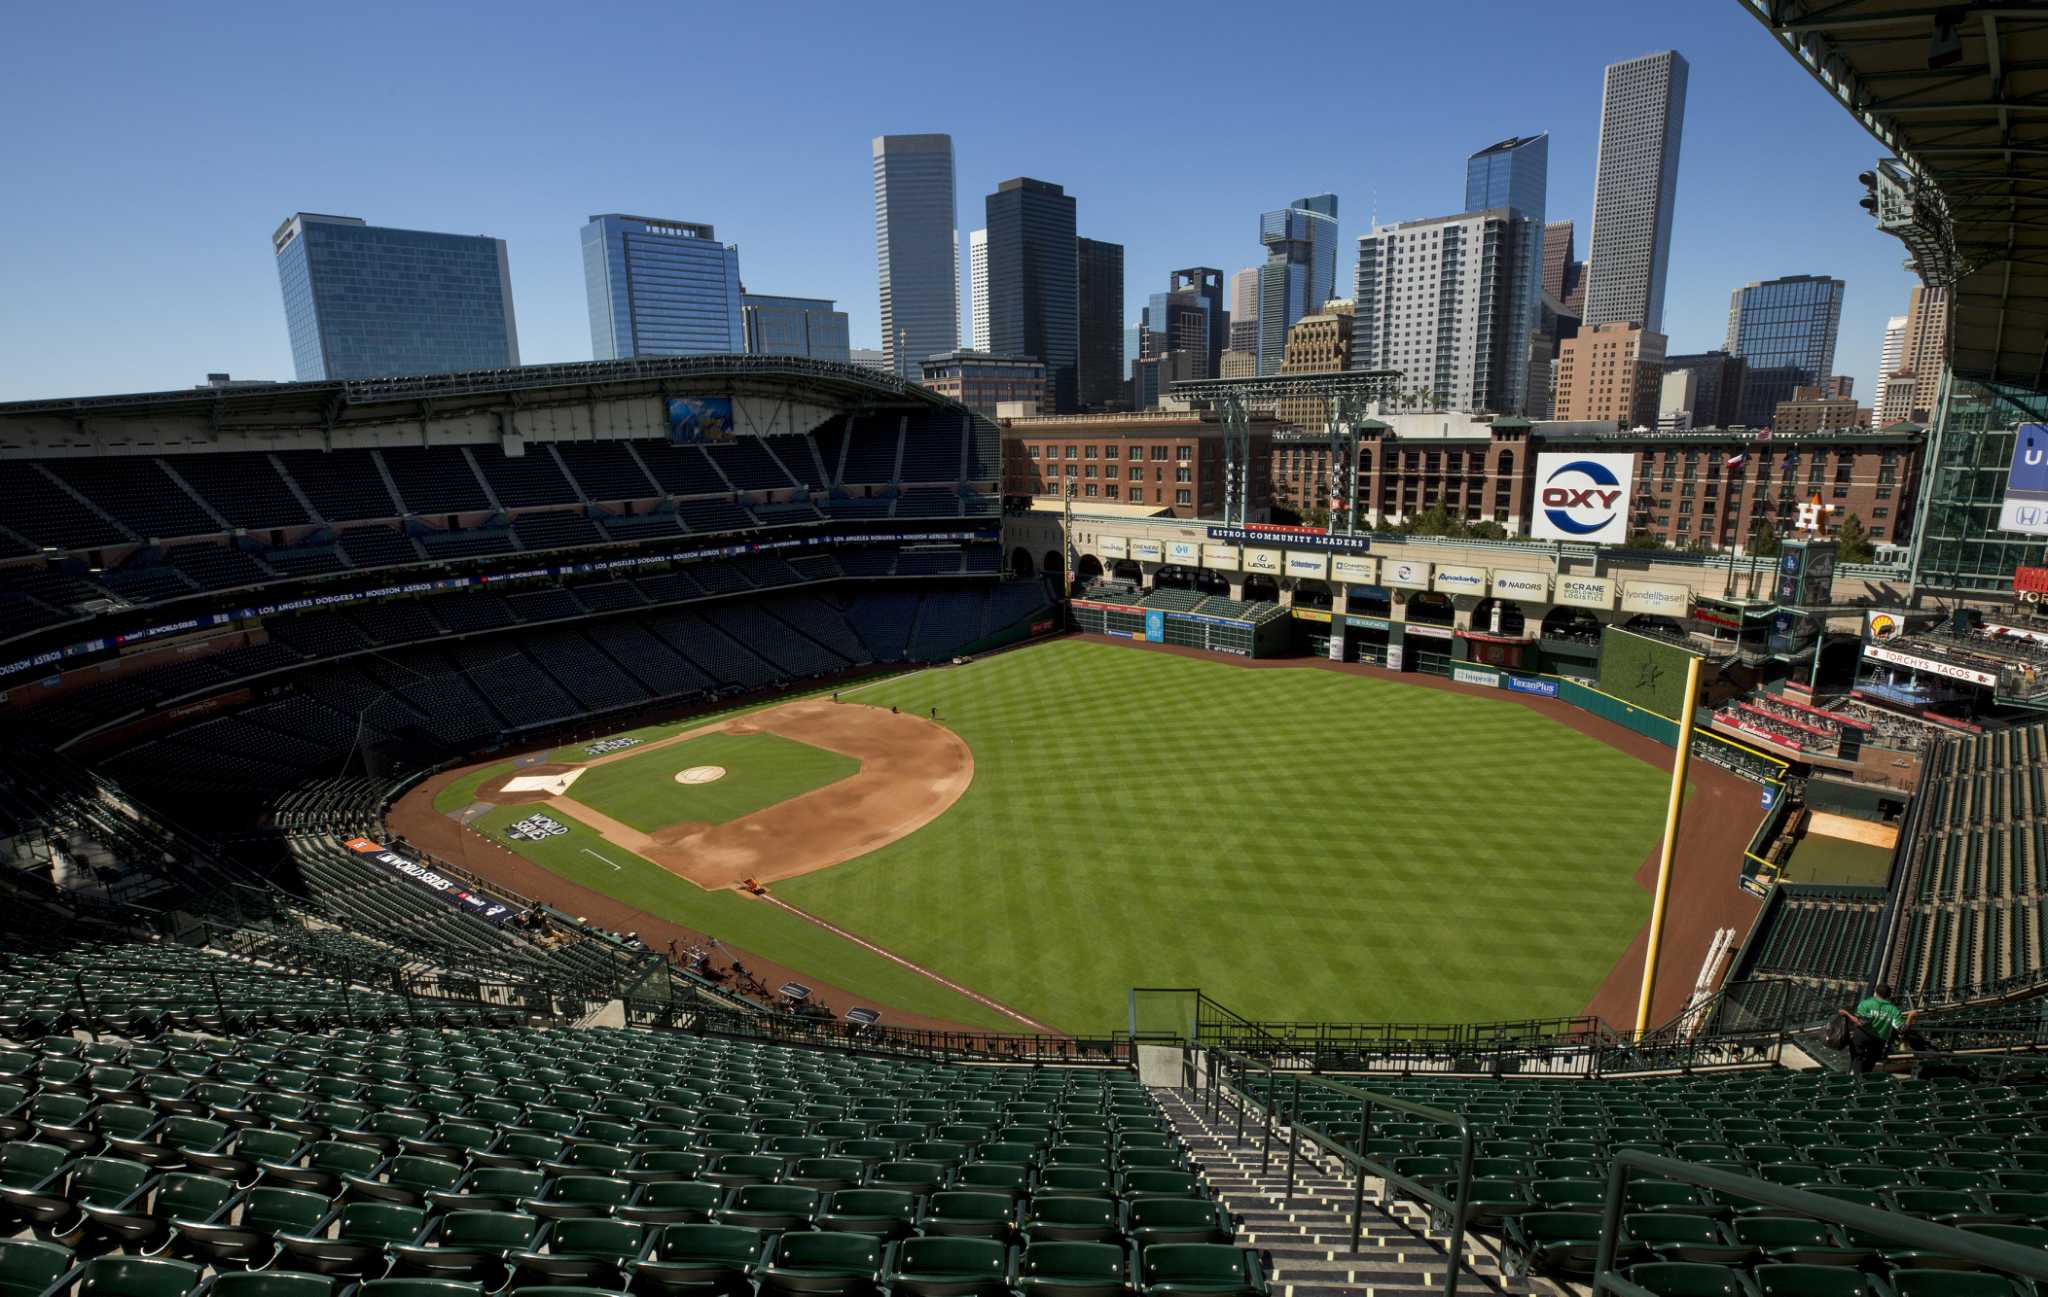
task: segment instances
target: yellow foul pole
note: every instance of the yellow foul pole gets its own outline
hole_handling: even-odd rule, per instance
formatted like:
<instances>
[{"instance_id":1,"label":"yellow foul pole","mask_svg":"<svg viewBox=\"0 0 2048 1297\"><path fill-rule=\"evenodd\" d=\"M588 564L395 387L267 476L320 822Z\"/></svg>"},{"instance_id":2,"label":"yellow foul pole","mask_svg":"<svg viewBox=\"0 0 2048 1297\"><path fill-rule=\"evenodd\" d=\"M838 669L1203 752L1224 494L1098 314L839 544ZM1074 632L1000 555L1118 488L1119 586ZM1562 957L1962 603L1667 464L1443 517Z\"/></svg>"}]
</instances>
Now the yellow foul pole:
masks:
<instances>
[{"instance_id":1,"label":"yellow foul pole","mask_svg":"<svg viewBox=\"0 0 2048 1297\"><path fill-rule=\"evenodd\" d=\"M1688 665L1666 816L1654 901L1645 955L1635 1030L1638 1039L1649 1029L1687 775L1702 658L1691 655Z\"/></svg>"}]
</instances>

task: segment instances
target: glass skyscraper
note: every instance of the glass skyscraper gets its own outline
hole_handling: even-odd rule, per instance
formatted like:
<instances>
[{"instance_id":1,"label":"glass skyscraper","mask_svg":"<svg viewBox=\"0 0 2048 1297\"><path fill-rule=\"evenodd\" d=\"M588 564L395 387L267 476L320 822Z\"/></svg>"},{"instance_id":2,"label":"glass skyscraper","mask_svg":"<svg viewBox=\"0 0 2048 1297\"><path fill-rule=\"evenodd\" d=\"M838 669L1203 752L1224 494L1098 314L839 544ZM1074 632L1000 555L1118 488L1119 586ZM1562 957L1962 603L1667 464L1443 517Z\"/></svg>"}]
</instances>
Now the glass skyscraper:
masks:
<instances>
[{"instance_id":1,"label":"glass skyscraper","mask_svg":"<svg viewBox=\"0 0 2048 1297\"><path fill-rule=\"evenodd\" d=\"M284 221L272 236L297 378L302 381L382 377L513 367L520 364L506 246L502 239L371 226L359 218L298 213Z\"/></svg>"},{"instance_id":2,"label":"glass skyscraper","mask_svg":"<svg viewBox=\"0 0 2048 1297\"><path fill-rule=\"evenodd\" d=\"M1539 362L1547 368L1551 344L1546 340L1540 357L1530 351L1542 307L1548 143L1547 132L1530 137L1510 137L1468 157L1465 212L1504 210L1513 227L1509 268L1513 288L1507 299L1503 336L1496 340L1500 353L1533 373ZM1494 389L1501 400L1513 400L1512 412L1526 412L1530 405L1527 373Z\"/></svg>"},{"instance_id":3,"label":"glass skyscraper","mask_svg":"<svg viewBox=\"0 0 2048 1297\"><path fill-rule=\"evenodd\" d=\"M923 358L956 350L959 331L959 278L953 150L949 134L876 136L872 141L875 212L883 350L894 373L913 382L921 379Z\"/></svg>"},{"instance_id":4,"label":"glass skyscraper","mask_svg":"<svg viewBox=\"0 0 2048 1297\"><path fill-rule=\"evenodd\" d=\"M1676 51L1666 51L1608 65L1605 74L1584 313L1587 328L1615 322L1635 323L1659 333L1669 259L1677 174L1689 66Z\"/></svg>"},{"instance_id":5,"label":"glass skyscraper","mask_svg":"<svg viewBox=\"0 0 2048 1297\"><path fill-rule=\"evenodd\" d=\"M592 215L581 234L594 360L649 356L737 354L745 350L737 247L717 242L712 225L615 214Z\"/></svg>"},{"instance_id":6,"label":"glass skyscraper","mask_svg":"<svg viewBox=\"0 0 2048 1297\"><path fill-rule=\"evenodd\" d=\"M1122 321L1124 294L1124 246L1080 237L1077 241L1078 286L1077 290L1078 324L1077 400L1082 407L1104 410L1126 399ZM984 279L986 274L984 245Z\"/></svg>"},{"instance_id":7,"label":"glass skyscraper","mask_svg":"<svg viewBox=\"0 0 2048 1297\"><path fill-rule=\"evenodd\" d=\"M1044 364L1053 413L1070 413L1078 409L1079 277L1075 200L1059 185L1028 178L1005 180L985 199L991 353L998 356L1035 358Z\"/></svg>"},{"instance_id":8,"label":"glass skyscraper","mask_svg":"<svg viewBox=\"0 0 2048 1297\"><path fill-rule=\"evenodd\" d=\"M1259 319L1258 372L1260 376L1278 374L1283 359L1287 332L1302 316L1318 310L1335 292L1338 199L1333 193L1301 198L1287 207L1263 213L1260 219L1260 240L1267 250L1267 260L1259 269Z\"/></svg>"},{"instance_id":9,"label":"glass skyscraper","mask_svg":"<svg viewBox=\"0 0 2048 1297\"><path fill-rule=\"evenodd\" d=\"M789 355L845 364L850 363L849 324L847 314L836 310L833 300L750 294L742 294L746 353L757 355Z\"/></svg>"},{"instance_id":10,"label":"glass skyscraper","mask_svg":"<svg viewBox=\"0 0 2048 1297\"><path fill-rule=\"evenodd\" d=\"M1747 377L1740 406L1741 422L1750 427L1771 426L1778 403L1791 399L1795 388L1820 386L1832 373L1844 291L1842 280L1821 276L1799 275L1752 283L1733 291L1724 349L1747 362Z\"/></svg>"}]
</instances>

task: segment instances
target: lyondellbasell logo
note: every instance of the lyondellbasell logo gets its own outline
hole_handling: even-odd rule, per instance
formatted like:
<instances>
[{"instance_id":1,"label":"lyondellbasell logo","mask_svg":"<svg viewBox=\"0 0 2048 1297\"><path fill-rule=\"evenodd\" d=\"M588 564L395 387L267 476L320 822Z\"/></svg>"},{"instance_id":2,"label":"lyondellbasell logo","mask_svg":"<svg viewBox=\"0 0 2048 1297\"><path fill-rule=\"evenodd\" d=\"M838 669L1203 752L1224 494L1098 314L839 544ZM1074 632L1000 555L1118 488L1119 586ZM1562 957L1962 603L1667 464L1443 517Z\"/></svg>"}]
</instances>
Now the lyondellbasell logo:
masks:
<instances>
[{"instance_id":1,"label":"lyondellbasell logo","mask_svg":"<svg viewBox=\"0 0 2048 1297\"><path fill-rule=\"evenodd\" d=\"M1610 529L1618 518L1626 490L1619 478L1607 465L1591 459L1573 459L1553 469L1545 480L1540 491L1540 500L1549 523L1559 530L1577 536L1589 536Z\"/></svg>"}]
</instances>

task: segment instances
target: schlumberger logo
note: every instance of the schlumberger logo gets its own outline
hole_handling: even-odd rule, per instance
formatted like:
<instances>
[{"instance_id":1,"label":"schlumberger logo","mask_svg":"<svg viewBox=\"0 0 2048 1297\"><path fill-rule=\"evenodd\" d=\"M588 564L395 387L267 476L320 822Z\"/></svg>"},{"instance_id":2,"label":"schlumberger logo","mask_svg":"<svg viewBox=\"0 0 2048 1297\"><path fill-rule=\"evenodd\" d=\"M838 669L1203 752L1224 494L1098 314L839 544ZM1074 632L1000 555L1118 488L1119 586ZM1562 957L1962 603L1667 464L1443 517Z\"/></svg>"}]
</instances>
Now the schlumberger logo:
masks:
<instances>
[{"instance_id":1,"label":"schlumberger logo","mask_svg":"<svg viewBox=\"0 0 2048 1297\"><path fill-rule=\"evenodd\" d=\"M1593 535L1611 524L1624 493L1617 478L1607 467L1595 461L1573 460L1556 469L1540 491L1540 499L1550 522L1561 530L1576 535Z\"/></svg>"}]
</instances>

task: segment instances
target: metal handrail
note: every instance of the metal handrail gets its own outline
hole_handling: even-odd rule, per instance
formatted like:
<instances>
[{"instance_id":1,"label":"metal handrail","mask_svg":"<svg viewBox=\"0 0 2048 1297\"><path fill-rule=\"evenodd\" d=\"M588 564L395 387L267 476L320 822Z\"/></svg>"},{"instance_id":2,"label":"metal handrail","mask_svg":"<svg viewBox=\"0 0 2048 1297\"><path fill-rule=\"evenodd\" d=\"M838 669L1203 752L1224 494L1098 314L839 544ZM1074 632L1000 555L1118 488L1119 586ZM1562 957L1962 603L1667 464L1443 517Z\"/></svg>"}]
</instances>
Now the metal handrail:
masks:
<instances>
[{"instance_id":1,"label":"metal handrail","mask_svg":"<svg viewBox=\"0 0 2048 1297\"><path fill-rule=\"evenodd\" d=\"M1620 1297L1655 1297L1655 1293L1614 1272L1629 1174L1634 1170L1730 1195L1895 1240L1911 1248L1937 1252L2037 1281L2048 1280L2048 1252L1956 1228L1722 1170L1632 1149L1619 1149L1613 1154L1594 1276L1593 1294L1612 1293Z\"/></svg>"},{"instance_id":2,"label":"metal handrail","mask_svg":"<svg viewBox=\"0 0 2048 1297\"><path fill-rule=\"evenodd\" d=\"M1295 1072L1289 1102L1289 1149L1287 1182L1283 1204L1292 1199L1300 1140L1304 1137L1355 1171L1351 1250L1357 1252L1362 1235L1365 1177L1369 1173L1451 1217L1445 1297L1457 1297L1459 1269L1464 1265L1464 1246L1475 1146L1473 1129L1462 1114L1352 1085ZM1413 1178L1395 1173L1389 1165L1370 1156L1373 1108L1386 1108L1457 1128L1461 1145L1454 1198ZM1300 1119L1300 1096L1303 1085L1361 1101L1358 1150L1347 1149L1337 1137ZM1228 1090L1239 1102L1239 1139L1251 1097L1240 1081L1253 1073L1242 1067L1234 1068L1237 1081L1232 1080L1231 1060L1225 1059L1221 1068L1212 1065L1210 1090L1213 1096ZM1275 1072L1269 1059L1265 1072L1263 1171L1269 1163L1273 1128L1277 1121Z\"/></svg>"}]
</instances>

